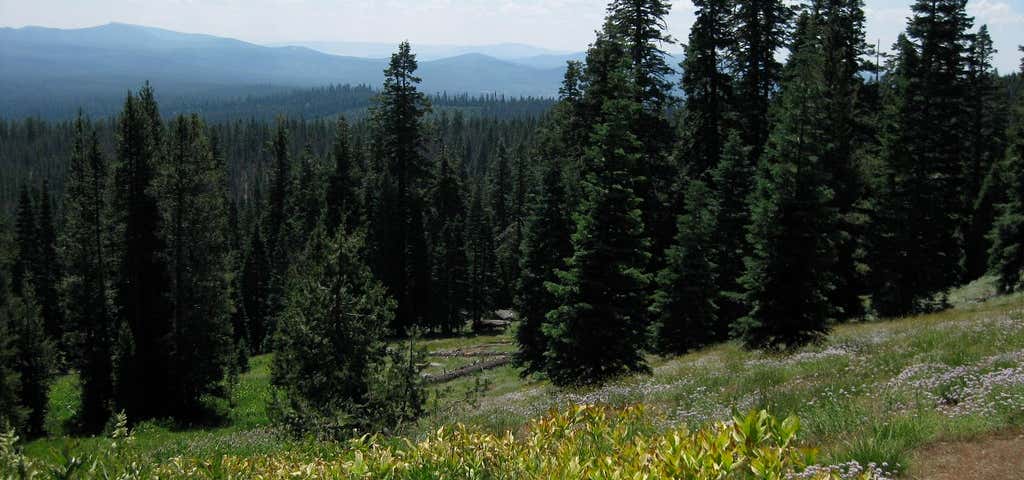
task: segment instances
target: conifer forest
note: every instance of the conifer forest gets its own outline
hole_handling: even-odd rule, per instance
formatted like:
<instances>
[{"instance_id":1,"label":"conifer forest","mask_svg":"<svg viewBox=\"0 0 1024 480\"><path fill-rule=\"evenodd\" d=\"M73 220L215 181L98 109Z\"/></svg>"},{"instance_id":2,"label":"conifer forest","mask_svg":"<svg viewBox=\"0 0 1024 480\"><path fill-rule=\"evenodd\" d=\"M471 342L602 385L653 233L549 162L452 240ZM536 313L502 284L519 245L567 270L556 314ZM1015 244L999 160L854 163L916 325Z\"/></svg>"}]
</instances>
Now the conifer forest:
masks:
<instances>
[{"instance_id":1,"label":"conifer forest","mask_svg":"<svg viewBox=\"0 0 1024 480\"><path fill-rule=\"evenodd\" d=\"M161 97L160 77L134 84L104 111L86 100L44 104L35 116L0 114L0 478L188 478L771 479L1020 478L1024 409L1024 59L1014 71L996 69L997 51L1024 53L1024 45L997 44L966 0L914 0L898 38L868 39L864 0L692 0L692 25L681 39L669 35L669 0L610 0L585 54L568 61L556 97L432 91L414 42L398 43L371 85L343 84L222 98ZM967 471L956 453L973 447L1003 459L1005 470ZM937 442L968 442L943 453Z\"/></svg>"}]
</instances>

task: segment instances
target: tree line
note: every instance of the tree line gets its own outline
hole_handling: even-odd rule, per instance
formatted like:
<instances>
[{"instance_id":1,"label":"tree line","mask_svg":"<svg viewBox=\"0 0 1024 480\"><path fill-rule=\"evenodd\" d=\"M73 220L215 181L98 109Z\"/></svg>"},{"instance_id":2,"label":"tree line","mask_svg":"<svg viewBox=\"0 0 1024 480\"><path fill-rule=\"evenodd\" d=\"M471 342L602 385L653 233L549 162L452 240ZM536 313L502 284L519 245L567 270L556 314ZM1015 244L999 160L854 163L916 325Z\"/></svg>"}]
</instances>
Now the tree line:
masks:
<instances>
[{"instance_id":1,"label":"tree line","mask_svg":"<svg viewBox=\"0 0 1024 480\"><path fill-rule=\"evenodd\" d=\"M279 422L301 431L320 433L389 429L416 418L423 410L422 354L408 338L483 329L494 309L512 307L517 314L517 361L525 375L542 375L559 385L588 384L647 369L647 353L680 354L715 342L737 339L749 348L788 350L822 339L834 323L876 316L906 315L943 308L947 289L992 271L1004 293L1019 289L1024 258L1024 122L1018 76L1000 77L990 63L995 49L984 25L975 30L964 0L921 0L884 64L871 63L861 0L813 0L794 7L780 0L699 0L677 86L664 52L669 4L663 0L613 0L584 62L569 62L558 100L545 116L483 120L432 111L432 100L418 90L417 61L407 42L393 55L369 115L356 120L205 123L197 114L164 119L148 85L128 97L115 123L79 119L69 126L1 124L0 132L53 131L70 133L70 161L46 163L53 184L20 185L15 219L5 231L0 358L0 411L31 436L41 434L48 380L58 368L78 371L82 394L77 424L85 431L99 431L114 411L125 410L133 421L169 417L185 420L201 417L208 397L221 396L252 354L273 353L271 413Z\"/></svg>"},{"instance_id":2,"label":"tree line","mask_svg":"<svg viewBox=\"0 0 1024 480\"><path fill-rule=\"evenodd\" d=\"M527 223L517 303L522 322L517 332L524 373L541 373L560 385L602 382L623 374L648 371L644 353L679 354L719 341L737 339L749 348L791 350L823 338L835 323L869 317L904 316L945 307L948 288L994 272L1002 292L1014 292L1022 284L1017 194L1022 124L1018 76L1002 80L990 63L995 49L984 24L975 30L964 0L920 0L884 64L872 64L872 48L865 42L863 2L856 0L813 0L794 6L775 0L696 0L696 20L685 46L679 99L675 97L662 47L672 41L664 31L669 2L612 0L605 22L583 63L570 65L559 98L538 146L545 173ZM776 54L788 50L785 63Z\"/></svg>"}]
</instances>

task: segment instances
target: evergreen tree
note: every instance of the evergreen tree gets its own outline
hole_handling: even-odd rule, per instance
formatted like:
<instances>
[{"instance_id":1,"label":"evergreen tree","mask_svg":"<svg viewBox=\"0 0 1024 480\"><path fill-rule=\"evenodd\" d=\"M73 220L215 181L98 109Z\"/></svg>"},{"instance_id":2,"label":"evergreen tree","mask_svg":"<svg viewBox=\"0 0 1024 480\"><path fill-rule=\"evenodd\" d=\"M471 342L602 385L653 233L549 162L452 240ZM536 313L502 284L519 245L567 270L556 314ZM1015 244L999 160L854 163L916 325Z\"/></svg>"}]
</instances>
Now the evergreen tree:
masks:
<instances>
[{"instance_id":1,"label":"evergreen tree","mask_svg":"<svg viewBox=\"0 0 1024 480\"><path fill-rule=\"evenodd\" d=\"M549 160L545 166L539 193L533 201L526 224L520 257L521 274L518 281L515 307L520 321L516 334L518 349L515 362L523 368L522 375L528 375L545 371L545 355L548 341L544 334L547 313L558 307L556 299L545 285L556 281L555 271L565 269L565 260L572 255L571 233L572 223L570 218L563 169L561 160Z\"/></svg>"},{"instance_id":2,"label":"evergreen tree","mask_svg":"<svg viewBox=\"0 0 1024 480\"><path fill-rule=\"evenodd\" d=\"M433 325L448 334L461 330L464 324L462 313L466 292L468 288L465 234L466 207L461 183L446 151L441 154L439 170L432 198L432 239L433 257L432 266L433 302Z\"/></svg>"},{"instance_id":3,"label":"evergreen tree","mask_svg":"<svg viewBox=\"0 0 1024 480\"><path fill-rule=\"evenodd\" d=\"M1009 134L1009 146L1004 160L998 165L1006 179L1006 201L997 207L998 216L989 235L992 246L989 252L989 268L997 277L997 283L1000 291L1006 293L1019 290L1024 283L1024 96L1018 98L1018 104L1014 113L1014 119ZM1024 73L1024 61L1020 72Z\"/></svg>"},{"instance_id":4,"label":"evergreen tree","mask_svg":"<svg viewBox=\"0 0 1024 480\"><path fill-rule=\"evenodd\" d=\"M739 282L745 271L744 259L751 254L751 247L746 238L747 227L750 223L750 207L748 200L753 190L754 168L748 165L749 156L738 132L730 131L719 162L710 173L710 185L717 208L716 226L718 243L717 256L713 261L718 282L718 312L719 324L715 331L718 341L727 338L730 325L747 314L747 308L743 296L744 288Z\"/></svg>"},{"instance_id":5,"label":"evergreen tree","mask_svg":"<svg viewBox=\"0 0 1024 480\"><path fill-rule=\"evenodd\" d=\"M782 65L776 58L777 52L786 45L792 11L782 0L737 0L732 22L735 29L735 39L731 56L733 63L731 70L735 76L735 111L743 113L739 116L740 128L745 146L749 147L751 165L756 164L762 153L769 133L769 107L772 98L778 89L782 74Z\"/></svg>"},{"instance_id":6,"label":"evergreen tree","mask_svg":"<svg viewBox=\"0 0 1024 480\"><path fill-rule=\"evenodd\" d=\"M74 352L73 361L78 370L81 388L81 403L78 420L85 431L95 433L103 428L110 414L110 404L113 398L113 363L114 319L108 303L108 284L111 255L108 248L106 235L109 225L106 210L107 163L101 151L97 135L81 117L75 122L75 137L65 187L63 228L59 241L59 250L66 273L62 294L69 327L69 352Z\"/></svg>"},{"instance_id":7,"label":"evergreen tree","mask_svg":"<svg viewBox=\"0 0 1024 480\"><path fill-rule=\"evenodd\" d=\"M607 86L620 90L611 95L596 94L598 106L608 98L630 98L637 106L630 121L623 125L637 139L640 157L633 167L636 184L634 188L644 203L642 209L645 229L651 241L650 271L658 271L663 265L663 251L671 244L674 231L674 215L664 206L670 203L672 188L677 176L676 170L669 160L669 148L674 142L673 131L668 121L668 108L675 103L671 84L666 77L675 73L666 61L667 56L661 47L675 42L667 33L666 19L672 6L665 0L612 0L608 7L607 32L609 42L620 45L610 50L609 64L596 66L596 71L611 67L612 72L621 67L617 55L623 55L629 78L624 81L605 82ZM615 77L604 74L605 80ZM588 56L588 69L592 66Z\"/></svg>"},{"instance_id":8,"label":"evergreen tree","mask_svg":"<svg viewBox=\"0 0 1024 480\"><path fill-rule=\"evenodd\" d=\"M22 295L24 285L32 286L34 281L33 274L38 258L39 235L35 210L28 186L23 184L20 191L15 224L15 241L16 249L12 271L12 292L16 295Z\"/></svg>"},{"instance_id":9,"label":"evergreen tree","mask_svg":"<svg viewBox=\"0 0 1024 480\"><path fill-rule=\"evenodd\" d=\"M513 190L513 178L508 149L504 143L500 142L494 164L490 173L490 183L488 191L489 203L495 230L495 238L500 237L511 224L512 214L511 202Z\"/></svg>"},{"instance_id":10,"label":"evergreen tree","mask_svg":"<svg viewBox=\"0 0 1024 480\"><path fill-rule=\"evenodd\" d=\"M466 239L469 266L468 275L467 309L475 332L481 328L484 315L488 314L495 306L494 300L497 287L496 262L494 255L493 230L489 212L483 207L483 186L478 186L472 194L470 207L467 220Z\"/></svg>"},{"instance_id":11,"label":"evergreen tree","mask_svg":"<svg viewBox=\"0 0 1024 480\"><path fill-rule=\"evenodd\" d=\"M61 276L59 259L57 253L57 235L53 215L53 202L49 189L49 182L44 180L37 201L38 208L37 223L38 241L37 245L38 253L35 270L33 274L35 299L39 302L47 336L56 343L62 339L64 324L63 314L60 304L58 286Z\"/></svg>"},{"instance_id":12,"label":"evergreen tree","mask_svg":"<svg viewBox=\"0 0 1024 480\"><path fill-rule=\"evenodd\" d=\"M630 68L630 82L633 99L640 107L637 123L628 126L641 144L644 155L643 160L650 168L665 168L657 158L664 156L671 139L671 130L668 126L666 111L673 101L672 84L665 78L675 72L666 62L666 55L662 47L674 42L667 32L666 19L672 6L666 0L612 0L607 8L611 39L624 45ZM651 171L652 179L662 172Z\"/></svg>"},{"instance_id":13,"label":"evergreen tree","mask_svg":"<svg viewBox=\"0 0 1024 480\"><path fill-rule=\"evenodd\" d=\"M0 318L0 428L7 429L19 427L24 424L27 413L19 401L20 379L16 368L17 354L15 343L16 339L6 318ZM0 313L5 313L9 307L8 290L6 280L3 276L4 272L0 268Z\"/></svg>"},{"instance_id":14,"label":"evergreen tree","mask_svg":"<svg viewBox=\"0 0 1024 480\"><path fill-rule=\"evenodd\" d=\"M301 159L293 190L294 194L289 198L288 241L287 250L290 254L301 251L324 214L327 185L325 172L319 158L312 152L312 146L307 144Z\"/></svg>"},{"instance_id":15,"label":"evergreen tree","mask_svg":"<svg viewBox=\"0 0 1024 480\"><path fill-rule=\"evenodd\" d=\"M832 206L838 211L839 217L836 234L836 258L832 277L835 284L830 299L838 319L850 319L864 315L862 296L867 288L859 266L859 251L863 248L859 239L863 237L863 217L860 213L863 185L856 159L858 155L856 141L860 103L862 59L868 50L865 40L863 0L816 0L812 5L812 14L818 26L823 58L822 75L825 86L826 130L830 131L828 147L823 154L827 175L825 181L833 191Z\"/></svg>"},{"instance_id":16,"label":"evergreen tree","mask_svg":"<svg viewBox=\"0 0 1024 480\"><path fill-rule=\"evenodd\" d=\"M333 232L343 224L348 232L359 226L361 211L356 179L354 174L355 160L352 149L350 127L344 117L340 117L337 124L332 153L335 162L334 169L329 178L326 197L326 219L329 230Z\"/></svg>"},{"instance_id":17,"label":"evergreen tree","mask_svg":"<svg viewBox=\"0 0 1024 480\"><path fill-rule=\"evenodd\" d=\"M962 242L960 232L966 207L963 203L963 159L965 143L964 75L967 32L973 22L965 13L966 0L921 0L913 5L907 33L897 43L897 60L888 78L890 110L887 114L888 130L882 139L887 175L881 216L876 227L880 232L873 270L876 277L873 305L880 315L903 315L933 307L933 298L961 280Z\"/></svg>"},{"instance_id":18,"label":"evergreen tree","mask_svg":"<svg viewBox=\"0 0 1024 480\"><path fill-rule=\"evenodd\" d=\"M634 189L637 181L632 174L640 157L638 142L630 132L630 120L635 117L638 106L629 99L605 100L602 110L605 121L594 126L593 143L586 155L590 170L584 180L584 197L576 215L576 229L572 239L574 254L567 262L567 269L558 271L558 281L548 285L560 306L548 314L543 334L548 338L545 362L548 376L555 384L597 383L622 374L648 370L642 352L646 337L645 304L649 276L643 272L649 260L641 208L643 202ZM610 85L627 81L620 70L610 73Z\"/></svg>"},{"instance_id":19,"label":"evergreen tree","mask_svg":"<svg viewBox=\"0 0 1024 480\"><path fill-rule=\"evenodd\" d=\"M173 332L172 318L165 295L169 284L167 266L160 256L165 247L159 235L161 217L152 188L162 152L163 127L152 90L147 83L137 96L129 95L118 122L117 163L114 172L113 210L115 214L117 275L115 281L115 302L121 341L119 346L116 379L117 407L126 411L132 419L167 416L170 399L174 397L173 385L168 376L173 367L171 336Z\"/></svg>"},{"instance_id":20,"label":"evergreen tree","mask_svg":"<svg viewBox=\"0 0 1024 480\"><path fill-rule=\"evenodd\" d=\"M822 66L824 59L817 24L812 16L805 14L799 20L797 41L786 68L786 76L775 114L776 122L757 173L755 191L751 199L752 218L747 239L752 243L752 254L746 261L747 270L741 280L750 312L733 326L735 333L751 348L794 348L815 340L827 333L833 311L829 301L834 284L833 274L835 235L838 213L833 204L833 194L826 183L828 168L829 131L825 129L828 112Z\"/></svg>"},{"instance_id":21,"label":"evergreen tree","mask_svg":"<svg viewBox=\"0 0 1024 480\"><path fill-rule=\"evenodd\" d=\"M971 36L967 61L966 93L967 143L963 175L964 181L963 202L968 209L963 228L964 244L963 269L969 281L985 274L987 270L987 254L992 245L986 238L995 220L995 204L1002 201L999 190L992 188L984 188L985 179L1006 152L1005 134L1006 128L1004 97L997 84L998 76L991 64L992 57L996 51L986 25L982 25L977 33Z\"/></svg>"},{"instance_id":22,"label":"evergreen tree","mask_svg":"<svg viewBox=\"0 0 1024 480\"><path fill-rule=\"evenodd\" d=\"M169 126L167 159L161 164L153 187L162 214L160 235L166 248L162 253L170 270L170 287L167 294L173 317L173 353L171 377L172 387L171 411L181 418L196 413L202 395L214 393L228 366L234 359L230 313L229 254L226 195L223 190L225 173L213 155L205 133L205 127L197 115L177 117Z\"/></svg>"},{"instance_id":23,"label":"evergreen tree","mask_svg":"<svg viewBox=\"0 0 1024 480\"><path fill-rule=\"evenodd\" d=\"M267 273L263 299L265 309L262 313L266 338L272 335L275 329L276 319L282 307L284 290L291 257L289 238L290 233L288 216L291 199L293 182L289 152L289 132L285 121L279 117L270 148L273 154L273 166L266 212L264 218L263 233L266 249Z\"/></svg>"},{"instance_id":24,"label":"evergreen tree","mask_svg":"<svg viewBox=\"0 0 1024 480\"><path fill-rule=\"evenodd\" d=\"M261 353L267 351L267 341L272 333L269 329L269 320L267 316L267 295L270 281L271 269L265 244L258 224L253 224L252 230L242 272L242 294L245 311L249 321L248 330L251 353Z\"/></svg>"},{"instance_id":25,"label":"evergreen tree","mask_svg":"<svg viewBox=\"0 0 1024 480\"><path fill-rule=\"evenodd\" d=\"M22 289L25 295L12 297L0 313L0 324L6 324L13 341L14 352L13 365L18 378L17 393L22 408L25 413L25 420L22 430L23 435L31 440L45 434L44 425L49 401L48 394L53 371L54 349L52 342L47 338L40 309L34 298L31 288L27 285Z\"/></svg>"},{"instance_id":26,"label":"evergreen tree","mask_svg":"<svg viewBox=\"0 0 1024 480\"><path fill-rule=\"evenodd\" d=\"M375 249L381 257L379 276L397 301L397 312L392 325L394 333L401 334L414 325L423 324L430 314L430 271L426 253L426 243L423 213L424 207L424 191L428 185L429 169L423 153L424 139L423 117L429 110L429 103L425 95L418 91L419 77L414 76L419 64L408 43L404 41L392 58L385 72L384 86L373 112L383 169L381 197L374 220L378 222Z\"/></svg>"},{"instance_id":27,"label":"evergreen tree","mask_svg":"<svg viewBox=\"0 0 1024 480\"><path fill-rule=\"evenodd\" d=\"M496 249L495 253L497 280L498 282L494 299L495 305L505 307L511 304L517 276L518 256L518 219L514 213L515 183L508 148L502 142L498 148L497 158L491 177L491 183L488 192L490 199Z\"/></svg>"},{"instance_id":28,"label":"evergreen tree","mask_svg":"<svg viewBox=\"0 0 1024 480\"><path fill-rule=\"evenodd\" d=\"M690 178L697 178L718 164L725 143L729 125L734 122L729 110L732 99L732 89L733 79L727 68L727 59L734 42L730 26L732 2L728 0L695 0L696 20L691 30L682 66L682 89L686 99L682 112L680 143L677 154L679 158L678 162Z\"/></svg>"},{"instance_id":29,"label":"evergreen tree","mask_svg":"<svg viewBox=\"0 0 1024 480\"><path fill-rule=\"evenodd\" d=\"M272 382L276 389L272 412L280 420L300 430L339 435L354 427L365 429L374 427L375 414L382 409L372 401L382 397L370 391L378 387L373 376L387 361L384 338L396 306L360 259L362 247L360 238L339 233L329 238L322 225L313 234L305 253L290 274L285 307L275 341L279 350L272 363ZM401 398L389 398L391 402L400 402ZM324 364L332 366L325 371Z\"/></svg>"},{"instance_id":30,"label":"evergreen tree","mask_svg":"<svg viewBox=\"0 0 1024 480\"><path fill-rule=\"evenodd\" d=\"M685 213L679 216L675 242L666 252L666 268L660 271L656 279L658 287L651 307L655 320L655 347L661 354L681 354L708 344L723 336L718 319L718 284L716 260L719 256L716 221L719 216L717 202L712 192L702 180L692 180L686 189L684 208Z\"/></svg>"}]
</instances>

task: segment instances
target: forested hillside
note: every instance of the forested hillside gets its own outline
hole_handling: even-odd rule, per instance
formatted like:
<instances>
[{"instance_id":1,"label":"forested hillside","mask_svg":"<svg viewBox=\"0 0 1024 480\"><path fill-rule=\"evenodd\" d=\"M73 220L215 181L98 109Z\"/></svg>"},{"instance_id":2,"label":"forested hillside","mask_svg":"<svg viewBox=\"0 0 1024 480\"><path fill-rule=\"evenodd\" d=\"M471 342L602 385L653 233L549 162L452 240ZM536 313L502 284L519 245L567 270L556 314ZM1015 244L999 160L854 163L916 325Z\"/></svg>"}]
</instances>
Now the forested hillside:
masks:
<instances>
[{"instance_id":1,"label":"forested hillside","mask_svg":"<svg viewBox=\"0 0 1024 480\"><path fill-rule=\"evenodd\" d=\"M1 198L8 206L0 240L0 325L0 420L28 439L45 436L49 389L57 373L74 373L79 393L66 431L96 435L118 419L121 428L153 420L191 426L217 422L254 356L270 366L264 409L278 434L331 441L402 431L421 420L430 405L423 340L485 334L510 326L516 341L511 359L520 375L564 389L596 388L632 375L650 375L654 363L722 343L780 358L826 343L837 325L934 313L950 308L949 291L990 274L1000 295L1024 289L1024 104L1019 73L1001 78L991 64L996 45L966 12L967 0L919 0L889 56L866 45L861 0L696 0L696 17L681 65L667 63L667 0L612 0L584 62L568 62L557 101L426 95L413 46L403 41L383 71L382 88L335 87L268 97L243 120L247 102L174 106L204 113L167 112L148 83L128 95L115 118L53 123L17 118L0 123ZM746 418L773 433L728 455L749 478L782 478L805 471L806 459L774 442L794 435L793 420L777 424L764 413ZM1016 372L999 385L1018 393L1023 384ZM697 434L724 436L744 419ZM1019 427L1019 415L985 418ZM811 469L805 478L835 478Z\"/></svg>"}]
</instances>

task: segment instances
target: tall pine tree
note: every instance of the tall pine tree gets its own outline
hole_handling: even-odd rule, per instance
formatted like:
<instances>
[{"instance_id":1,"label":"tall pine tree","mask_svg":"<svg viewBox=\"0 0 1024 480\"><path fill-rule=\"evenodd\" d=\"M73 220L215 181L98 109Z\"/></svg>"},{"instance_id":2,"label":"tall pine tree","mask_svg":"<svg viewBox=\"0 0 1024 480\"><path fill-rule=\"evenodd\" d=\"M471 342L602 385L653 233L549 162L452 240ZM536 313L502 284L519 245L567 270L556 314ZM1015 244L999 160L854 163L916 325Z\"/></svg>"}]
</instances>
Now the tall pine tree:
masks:
<instances>
[{"instance_id":1,"label":"tall pine tree","mask_svg":"<svg viewBox=\"0 0 1024 480\"><path fill-rule=\"evenodd\" d=\"M548 341L544 334L547 313L558 307L557 301L546 285L557 280L555 272L565 269L565 260L573 254L571 240L572 226L562 164L563 160L554 159L546 162L539 192L532 202L530 215L527 219L520 257L521 274L518 281L516 301L515 305L520 321L516 334L518 349L515 360L523 369L523 376L545 371L545 357Z\"/></svg>"},{"instance_id":2,"label":"tall pine tree","mask_svg":"<svg viewBox=\"0 0 1024 480\"><path fill-rule=\"evenodd\" d=\"M730 114L733 79L726 63L734 41L730 27L732 2L728 0L695 0L696 20L691 30L683 62L681 84L685 99L682 116L680 142L677 161L689 177L697 178L717 165L722 154L729 128L735 121Z\"/></svg>"},{"instance_id":3,"label":"tall pine tree","mask_svg":"<svg viewBox=\"0 0 1024 480\"><path fill-rule=\"evenodd\" d=\"M14 354L13 359L13 369L18 376L17 395L21 407L26 414L24 423L21 433L27 438L32 439L45 435L44 424L49 404L49 389L53 374L54 349L53 342L47 337L41 311L30 286L26 285L23 289L24 295L12 297L4 307L0 308L0 324L6 324L9 333L13 339Z\"/></svg>"},{"instance_id":4,"label":"tall pine tree","mask_svg":"<svg viewBox=\"0 0 1024 480\"><path fill-rule=\"evenodd\" d=\"M62 340L64 325L63 313L60 303L58 287L62 275L57 250L57 235L55 221L53 214L53 202L49 188L49 182L44 180L36 202L38 206L37 223L38 242L37 246L38 255L33 275L35 291L35 297L40 306L47 336L59 344Z\"/></svg>"},{"instance_id":5,"label":"tall pine tree","mask_svg":"<svg viewBox=\"0 0 1024 480\"><path fill-rule=\"evenodd\" d=\"M655 320L655 348L662 354L681 354L708 344L724 335L718 317L718 276L716 261L718 257L717 220L719 216L717 200L704 182L700 180L691 180L685 191L684 213L679 216L676 238L673 244L666 252L666 268L660 271L656 279L658 287L651 306Z\"/></svg>"},{"instance_id":6,"label":"tall pine tree","mask_svg":"<svg viewBox=\"0 0 1024 480\"><path fill-rule=\"evenodd\" d=\"M1019 290L1024 284L1024 96L1020 96L1014 114L1006 157L999 166L1007 180L1006 201L998 206L998 216L992 230L989 235L992 246L989 252L989 260L990 270L996 275L999 289L1003 292L1011 292ZM1024 75L1024 60L1020 71Z\"/></svg>"},{"instance_id":7,"label":"tall pine tree","mask_svg":"<svg viewBox=\"0 0 1024 480\"><path fill-rule=\"evenodd\" d=\"M441 155L439 169L432 195L432 264L432 276L433 290L432 301L433 321L431 326L449 334L461 330L464 324L462 311L465 304L465 293L469 286L467 279L467 262L465 236L466 206L461 182L446 149Z\"/></svg>"},{"instance_id":8,"label":"tall pine tree","mask_svg":"<svg viewBox=\"0 0 1024 480\"><path fill-rule=\"evenodd\" d=\"M816 0L812 5L812 13L818 26L823 58L822 73L825 89L827 131L831 132L828 139L827 150L823 152L826 171L825 181L833 191L832 205L840 216L836 228L836 260L833 266L834 289L830 298L837 318L844 319L856 318L865 314L861 296L867 291L859 263L864 224L860 208L864 184L857 163L858 154L857 145L858 113L861 108L860 94L863 84L861 75L863 59L868 49L865 40L863 0Z\"/></svg>"},{"instance_id":9,"label":"tall pine tree","mask_svg":"<svg viewBox=\"0 0 1024 480\"><path fill-rule=\"evenodd\" d=\"M226 173L211 151L203 122L194 114L188 117L180 116L169 124L167 154L157 173L154 188L161 214L160 233L165 248L162 254L169 268L171 280L167 294L173 317L171 381L172 387L171 412L181 419L196 414L202 396L216 391L234 354L230 313L230 252L227 226L228 214L223 178Z\"/></svg>"},{"instance_id":10,"label":"tall pine tree","mask_svg":"<svg viewBox=\"0 0 1024 480\"><path fill-rule=\"evenodd\" d=\"M556 384L598 383L619 375L648 370L642 351L646 342L646 298L650 277L644 271L648 264L648 241L645 234L642 213L642 201L635 189L638 182L633 173L641 160L639 142L630 132L630 120L636 117L638 106L629 98L606 100L602 106L603 122L595 126L586 159L589 169L583 183L584 197L576 214L576 229L572 239L574 253L567 263L567 269L558 272L558 281L548 285L560 306L548 314L543 334L549 339L545 363L548 377ZM628 70L617 69L608 72L609 88L629 83Z\"/></svg>"},{"instance_id":11,"label":"tall pine tree","mask_svg":"<svg viewBox=\"0 0 1024 480\"><path fill-rule=\"evenodd\" d=\"M777 52L786 45L792 14L791 9L781 0L737 0L732 22L735 30L735 40L731 57L733 64L731 68L735 76L735 110L742 113L739 117L741 134L751 156L750 165L756 164L762 153L769 133L769 106L782 78L782 65L776 58Z\"/></svg>"},{"instance_id":12,"label":"tall pine tree","mask_svg":"<svg viewBox=\"0 0 1024 480\"><path fill-rule=\"evenodd\" d=\"M114 170L113 207L115 214L117 275L115 279L115 301L120 339L116 378L118 408L124 409L132 419L168 416L173 386L169 373L173 367L171 336L173 329L171 313L165 296L169 285L167 267L161 256L165 245L159 235L161 217L152 188L162 153L163 127L152 89L147 85L135 96L129 94L118 122L117 163Z\"/></svg>"},{"instance_id":13,"label":"tall pine tree","mask_svg":"<svg viewBox=\"0 0 1024 480\"><path fill-rule=\"evenodd\" d=\"M383 164L381 196L374 220L378 222L376 238L380 278L399 304L392 325L393 333L402 334L410 327L424 324L430 313L430 273L427 254L423 211L425 207L424 195L430 173L424 153L424 132L423 117L429 110L429 103L425 95L417 90L421 79L415 75L418 65L409 43L404 41L391 59L385 73L384 87L374 108L374 117L377 139Z\"/></svg>"},{"instance_id":14,"label":"tall pine tree","mask_svg":"<svg viewBox=\"0 0 1024 480\"><path fill-rule=\"evenodd\" d=\"M886 94L890 104L883 141L883 152L886 170L885 191L879 200L882 205L876 227L880 237L875 246L873 272L875 276L873 306L882 316L903 315L935 307L932 299L962 279L961 259L963 250L960 232L965 213L963 167L965 148L965 96L964 81L968 34L972 21L965 13L966 0L920 0L913 5L906 36L901 36L896 45L897 57L887 81L889 86Z\"/></svg>"},{"instance_id":15,"label":"tall pine tree","mask_svg":"<svg viewBox=\"0 0 1024 480\"><path fill-rule=\"evenodd\" d=\"M469 287L467 293L466 305L474 330L479 330L482 326L483 317L494 309L496 292L498 287L492 223L490 213L484 206L482 186L477 186L472 193L471 204L467 219L466 238L468 263L469 263L468 276Z\"/></svg>"},{"instance_id":16,"label":"tall pine tree","mask_svg":"<svg viewBox=\"0 0 1024 480\"><path fill-rule=\"evenodd\" d=\"M16 295L22 295L24 285L32 286L34 281L33 274L39 255L38 249L39 243L39 235L35 210L30 191L27 185L23 184L20 191L17 209L15 227L15 245L16 249L12 269L12 292Z\"/></svg>"},{"instance_id":17,"label":"tall pine tree","mask_svg":"<svg viewBox=\"0 0 1024 480\"><path fill-rule=\"evenodd\" d=\"M986 187L985 180L1006 153L1006 120L1005 96L997 84L998 75L992 65L992 57L996 51L986 25L982 25L977 33L971 36L967 64L966 90L967 94L966 109L967 149L965 155L963 177L966 184L963 188L963 204L969 209L963 221L964 249L963 269L969 281L986 274L988 265L987 254L992 245L986 238L995 221L995 204L1003 201L1001 197L1002 190L993 185Z\"/></svg>"},{"instance_id":18,"label":"tall pine tree","mask_svg":"<svg viewBox=\"0 0 1024 480\"><path fill-rule=\"evenodd\" d=\"M358 227L360 223L362 210L355 175L356 160L351 143L352 142L349 124L344 117L340 117L337 124L332 153L334 161L334 168L329 178L326 196L326 213L327 227L333 232L343 225L346 231L351 231Z\"/></svg>"},{"instance_id":19,"label":"tall pine tree","mask_svg":"<svg viewBox=\"0 0 1024 480\"><path fill-rule=\"evenodd\" d=\"M753 253L746 261L746 272L741 279L749 309L748 314L734 324L734 332L751 348L794 348L815 340L827 333L833 310L829 300L834 287L835 233L839 213L832 203L834 194L827 184L830 140L825 120L828 114L822 65L824 61L819 26L811 15L803 14L798 22L796 43L786 67L785 79L775 114L776 122L757 173L755 191L751 198L752 218L748 233Z\"/></svg>"},{"instance_id":20,"label":"tall pine tree","mask_svg":"<svg viewBox=\"0 0 1024 480\"><path fill-rule=\"evenodd\" d=\"M108 168L96 134L80 116L75 123L75 134L65 187L63 207L64 225L59 241L59 250L66 273L62 294L70 332L68 339L69 352L74 352L72 360L78 370L81 389L81 404L77 420L86 432L97 433L104 427L110 414L110 405L113 399L114 318L108 303L108 287L111 258L106 235L110 225L106 213L108 204L105 193L108 181Z\"/></svg>"}]
</instances>

